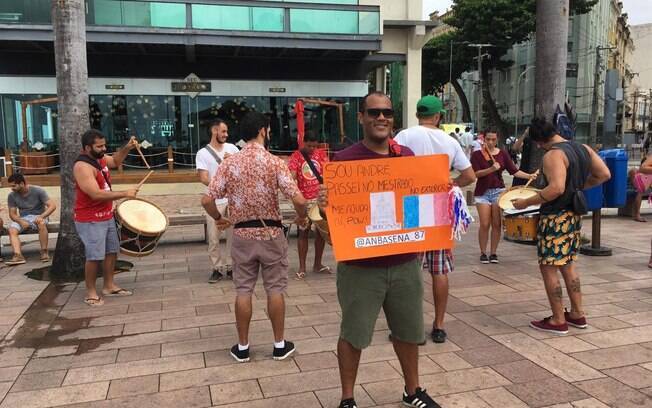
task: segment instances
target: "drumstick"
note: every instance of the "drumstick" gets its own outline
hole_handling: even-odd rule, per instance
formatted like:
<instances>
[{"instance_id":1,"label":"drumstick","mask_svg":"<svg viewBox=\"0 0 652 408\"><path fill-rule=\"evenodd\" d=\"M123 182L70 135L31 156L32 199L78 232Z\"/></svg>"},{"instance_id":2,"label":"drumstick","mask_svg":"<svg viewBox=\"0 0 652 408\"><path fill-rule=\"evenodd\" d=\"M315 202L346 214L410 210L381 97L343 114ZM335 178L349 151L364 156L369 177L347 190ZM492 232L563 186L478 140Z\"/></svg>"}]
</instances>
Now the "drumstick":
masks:
<instances>
[{"instance_id":1,"label":"drumstick","mask_svg":"<svg viewBox=\"0 0 652 408\"><path fill-rule=\"evenodd\" d=\"M538 168L536 171L523 188L524 189L526 189L538 176L539 172Z\"/></svg>"},{"instance_id":2,"label":"drumstick","mask_svg":"<svg viewBox=\"0 0 652 408\"><path fill-rule=\"evenodd\" d=\"M142 179L138 185L137 184L136 190L139 190L145 182L154 172L153 170L150 170L148 174Z\"/></svg>"},{"instance_id":3,"label":"drumstick","mask_svg":"<svg viewBox=\"0 0 652 408\"><path fill-rule=\"evenodd\" d=\"M147 169L151 169L151 168L141 150L139 144L136 144L136 149L138 152L144 163L147 168Z\"/></svg>"}]
</instances>

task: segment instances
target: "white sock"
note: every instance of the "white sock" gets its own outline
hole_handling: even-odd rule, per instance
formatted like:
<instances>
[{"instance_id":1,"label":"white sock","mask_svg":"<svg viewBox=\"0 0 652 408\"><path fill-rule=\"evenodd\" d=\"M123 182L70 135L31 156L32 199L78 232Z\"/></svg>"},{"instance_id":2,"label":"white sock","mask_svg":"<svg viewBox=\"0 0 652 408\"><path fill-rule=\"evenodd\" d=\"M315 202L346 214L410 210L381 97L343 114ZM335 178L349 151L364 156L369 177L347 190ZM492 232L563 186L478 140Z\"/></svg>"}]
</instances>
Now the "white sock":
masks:
<instances>
[{"instance_id":1,"label":"white sock","mask_svg":"<svg viewBox=\"0 0 652 408\"><path fill-rule=\"evenodd\" d=\"M249 349L249 344L243 345L238 344L238 350L240 351L244 351Z\"/></svg>"},{"instance_id":2,"label":"white sock","mask_svg":"<svg viewBox=\"0 0 652 408\"><path fill-rule=\"evenodd\" d=\"M285 346L285 340L283 340L279 342L274 342L274 348L284 348Z\"/></svg>"}]
</instances>

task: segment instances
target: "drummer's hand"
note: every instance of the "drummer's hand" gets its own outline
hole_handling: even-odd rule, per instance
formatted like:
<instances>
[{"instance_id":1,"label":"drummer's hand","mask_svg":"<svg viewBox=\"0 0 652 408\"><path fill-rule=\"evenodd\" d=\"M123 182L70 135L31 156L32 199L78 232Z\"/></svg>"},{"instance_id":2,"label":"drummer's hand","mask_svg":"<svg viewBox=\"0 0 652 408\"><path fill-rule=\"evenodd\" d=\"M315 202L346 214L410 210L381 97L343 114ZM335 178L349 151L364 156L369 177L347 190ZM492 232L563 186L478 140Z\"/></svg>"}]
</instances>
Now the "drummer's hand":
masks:
<instances>
[{"instance_id":1,"label":"drummer's hand","mask_svg":"<svg viewBox=\"0 0 652 408\"><path fill-rule=\"evenodd\" d=\"M515 209L520 210L527 208L529 206L526 199L514 199L516 200L512 200L512 205L513 205Z\"/></svg>"},{"instance_id":2,"label":"drummer's hand","mask_svg":"<svg viewBox=\"0 0 652 408\"><path fill-rule=\"evenodd\" d=\"M328 205L328 191L325 185L321 184L320 186L318 198L317 202L319 207L322 212L325 212Z\"/></svg>"},{"instance_id":3,"label":"drummer's hand","mask_svg":"<svg viewBox=\"0 0 652 408\"><path fill-rule=\"evenodd\" d=\"M216 228L220 231L223 231L229 228L232 224L229 219L222 217L220 219L216 220L215 221Z\"/></svg>"},{"instance_id":4,"label":"drummer's hand","mask_svg":"<svg viewBox=\"0 0 652 408\"><path fill-rule=\"evenodd\" d=\"M130 150L139 146L138 140L137 140L136 136L131 136L131 137L128 142L126 147Z\"/></svg>"},{"instance_id":5,"label":"drummer's hand","mask_svg":"<svg viewBox=\"0 0 652 408\"><path fill-rule=\"evenodd\" d=\"M494 170L495 171L499 171L501 168L501 164L498 162L494 162L492 166L492 167Z\"/></svg>"},{"instance_id":6,"label":"drummer's hand","mask_svg":"<svg viewBox=\"0 0 652 408\"><path fill-rule=\"evenodd\" d=\"M126 198L135 198L138 192L138 190L136 189L128 189L130 190L126 190L125 195L126 193Z\"/></svg>"}]
</instances>

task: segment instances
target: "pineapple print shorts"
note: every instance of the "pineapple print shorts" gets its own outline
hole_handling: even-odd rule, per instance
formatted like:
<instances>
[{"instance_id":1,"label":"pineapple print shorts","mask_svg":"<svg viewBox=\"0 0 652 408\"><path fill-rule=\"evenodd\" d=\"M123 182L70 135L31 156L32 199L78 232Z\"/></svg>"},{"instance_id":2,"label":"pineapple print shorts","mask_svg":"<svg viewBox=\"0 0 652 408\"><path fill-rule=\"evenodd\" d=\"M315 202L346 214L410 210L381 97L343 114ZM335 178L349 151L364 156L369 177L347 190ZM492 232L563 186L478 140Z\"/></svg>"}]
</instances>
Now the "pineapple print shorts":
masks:
<instances>
[{"instance_id":1,"label":"pineapple print shorts","mask_svg":"<svg viewBox=\"0 0 652 408\"><path fill-rule=\"evenodd\" d=\"M581 242L581 217L570 211L563 211L556 214L551 214L541 215L538 225L537 232L537 249L539 265L564 266L569 264L576 260Z\"/></svg>"}]
</instances>

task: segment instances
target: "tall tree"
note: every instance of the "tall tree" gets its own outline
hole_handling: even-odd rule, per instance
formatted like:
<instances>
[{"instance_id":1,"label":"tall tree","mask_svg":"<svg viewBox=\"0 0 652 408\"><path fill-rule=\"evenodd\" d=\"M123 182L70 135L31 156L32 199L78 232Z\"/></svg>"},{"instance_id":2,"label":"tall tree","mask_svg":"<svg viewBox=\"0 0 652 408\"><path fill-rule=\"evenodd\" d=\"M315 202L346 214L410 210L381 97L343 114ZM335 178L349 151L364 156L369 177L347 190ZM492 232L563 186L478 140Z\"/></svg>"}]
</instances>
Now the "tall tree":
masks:
<instances>
[{"instance_id":1,"label":"tall tree","mask_svg":"<svg viewBox=\"0 0 652 408\"><path fill-rule=\"evenodd\" d=\"M568 30L569 0L537 0L536 9L536 62L535 97L535 115L552 120L557 105L563 108L565 102ZM531 148L530 153L530 169L540 168L543 153L541 149Z\"/></svg>"},{"instance_id":2,"label":"tall tree","mask_svg":"<svg viewBox=\"0 0 652 408\"><path fill-rule=\"evenodd\" d=\"M483 97L489 125L498 128L506 135L510 132L502 117L491 92L491 80L490 73L493 69L504 70L511 66L513 62L502 59L514 45L528 40L535 31L536 27L536 0L454 0L451 16L444 22L455 28L460 39L472 43L492 44L494 46L483 50L489 54L489 59L483 60ZM588 12L598 0L572 0L570 4L571 13L582 14ZM566 15L565 20L567 25L568 20Z\"/></svg>"},{"instance_id":3,"label":"tall tree","mask_svg":"<svg viewBox=\"0 0 652 408\"><path fill-rule=\"evenodd\" d=\"M61 178L61 216L60 227L50 275L56 280L67 281L83 280L85 259L83 244L76 232L73 215L75 191L72 167L81 147L81 134L89 127L88 82L85 19L85 0L52 0L52 14L58 102L58 126Z\"/></svg>"},{"instance_id":4,"label":"tall tree","mask_svg":"<svg viewBox=\"0 0 652 408\"><path fill-rule=\"evenodd\" d=\"M472 69L470 62L472 62L473 50L461 44L463 41L460 36L456 31L451 31L434 38L423 48L423 67L422 86L424 94L433 94L441 90L449 81L449 77L451 74L451 62L452 64L452 84L458 97L461 101L462 113L462 122L471 122L470 108L468 100L463 88L458 80L462 73ZM453 50L451 53L451 42L453 46Z\"/></svg>"}]
</instances>

